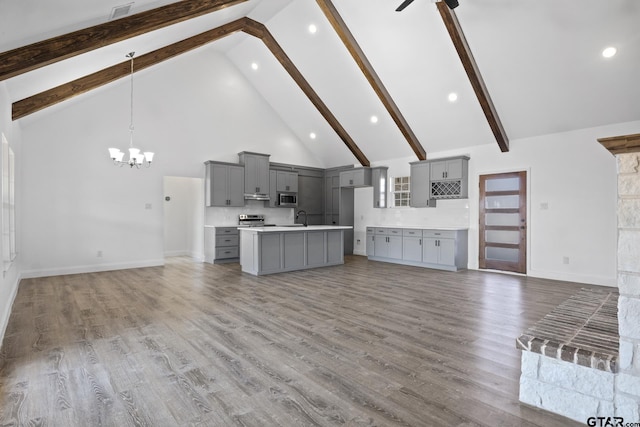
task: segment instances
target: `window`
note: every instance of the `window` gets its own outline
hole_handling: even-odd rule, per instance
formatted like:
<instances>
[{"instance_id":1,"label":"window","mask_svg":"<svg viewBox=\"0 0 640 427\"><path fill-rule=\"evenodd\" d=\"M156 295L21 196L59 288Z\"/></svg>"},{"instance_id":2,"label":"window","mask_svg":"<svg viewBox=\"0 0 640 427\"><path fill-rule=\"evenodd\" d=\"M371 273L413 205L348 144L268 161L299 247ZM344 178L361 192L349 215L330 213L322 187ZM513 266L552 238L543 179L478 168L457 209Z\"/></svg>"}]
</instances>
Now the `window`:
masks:
<instances>
[{"instance_id":1,"label":"window","mask_svg":"<svg viewBox=\"0 0 640 427\"><path fill-rule=\"evenodd\" d=\"M2 245L3 271L7 272L12 262L15 258L16 253L15 238L15 203L14 194L15 190L14 173L15 163L14 158L14 154L4 134L2 134L2 209Z\"/></svg>"},{"instance_id":2,"label":"window","mask_svg":"<svg viewBox=\"0 0 640 427\"><path fill-rule=\"evenodd\" d=\"M395 177L391 183L392 186L391 191L393 193L394 207L405 206L410 206L410 176L404 176L402 177Z\"/></svg>"}]
</instances>

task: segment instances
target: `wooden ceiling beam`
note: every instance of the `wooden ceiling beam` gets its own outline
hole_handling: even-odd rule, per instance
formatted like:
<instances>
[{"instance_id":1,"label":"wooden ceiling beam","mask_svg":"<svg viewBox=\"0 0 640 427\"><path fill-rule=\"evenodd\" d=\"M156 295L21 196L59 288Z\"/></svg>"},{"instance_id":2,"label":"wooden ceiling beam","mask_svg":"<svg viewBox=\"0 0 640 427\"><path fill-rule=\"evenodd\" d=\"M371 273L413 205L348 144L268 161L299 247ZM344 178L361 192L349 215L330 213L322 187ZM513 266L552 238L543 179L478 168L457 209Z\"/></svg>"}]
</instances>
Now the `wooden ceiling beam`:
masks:
<instances>
[{"instance_id":1,"label":"wooden ceiling beam","mask_svg":"<svg viewBox=\"0 0 640 427\"><path fill-rule=\"evenodd\" d=\"M426 160L426 154L425 150L414 133L368 59L334 5L331 0L316 0L318 4L349 52L394 121L416 155L419 160Z\"/></svg>"},{"instance_id":2,"label":"wooden ceiling beam","mask_svg":"<svg viewBox=\"0 0 640 427\"><path fill-rule=\"evenodd\" d=\"M123 62L72 81L12 103L12 120L16 120L38 111L126 76L131 73L130 60ZM134 72L139 71L181 54L242 30L245 25L247 18L242 18L211 30L140 56L134 59Z\"/></svg>"},{"instance_id":3,"label":"wooden ceiling beam","mask_svg":"<svg viewBox=\"0 0 640 427\"><path fill-rule=\"evenodd\" d=\"M477 97L490 127L502 152L509 152L509 140L503 127L480 72L463 32L454 10L450 9L443 0L436 3L436 4L446 28L450 36Z\"/></svg>"},{"instance_id":4,"label":"wooden ceiling beam","mask_svg":"<svg viewBox=\"0 0 640 427\"><path fill-rule=\"evenodd\" d=\"M247 1L248 0L183 0L168 5L59 36L8 51L0 53L0 81L16 76L71 57L177 23Z\"/></svg>"},{"instance_id":5,"label":"wooden ceiling beam","mask_svg":"<svg viewBox=\"0 0 640 427\"><path fill-rule=\"evenodd\" d=\"M294 80L312 103L338 135L356 158L364 166L370 166L370 162L351 137L324 103L264 25L249 18L245 17L219 27L138 57L134 61L134 72L150 67L158 63L224 37L238 31L242 31L260 39ZM38 111L131 74L130 61L126 61L24 99L12 103L12 119L16 120Z\"/></svg>"},{"instance_id":6,"label":"wooden ceiling beam","mask_svg":"<svg viewBox=\"0 0 640 427\"><path fill-rule=\"evenodd\" d=\"M370 162L351 137L324 103L303 76L272 35L264 25L248 18L247 23L243 31L260 39L276 58L297 84L316 108L343 141L362 166L370 166Z\"/></svg>"},{"instance_id":7,"label":"wooden ceiling beam","mask_svg":"<svg viewBox=\"0 0 640 427\"><path fill-rule=\"evenodd\" d=\"M615 136L617 137L598 138L597 140L609 151L614 155L620 154L640 152L640 134L630 134L632 135Z\"/></svg>"}]
</instances>

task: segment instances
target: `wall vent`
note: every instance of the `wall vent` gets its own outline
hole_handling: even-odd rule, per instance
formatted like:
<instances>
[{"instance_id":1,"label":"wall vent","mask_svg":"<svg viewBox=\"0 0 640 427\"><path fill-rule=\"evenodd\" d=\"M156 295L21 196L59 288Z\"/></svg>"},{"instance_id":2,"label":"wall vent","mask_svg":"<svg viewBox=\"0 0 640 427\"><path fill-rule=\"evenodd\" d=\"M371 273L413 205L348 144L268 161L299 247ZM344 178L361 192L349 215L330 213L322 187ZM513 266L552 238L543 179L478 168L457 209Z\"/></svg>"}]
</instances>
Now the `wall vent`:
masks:
<instances>
[{"instance_id":1,"label":"wall vent","mask_svg":"<svg viewBox=\"0 0 640 427\"><path fill-rule=\"evenodd\" d=\"M127 4L114 7L113 8L111 12L109 20L113 20L118 19L125 16L129 14L131 7L134 3L132 2Z\"/></svg>"}]
</instances>

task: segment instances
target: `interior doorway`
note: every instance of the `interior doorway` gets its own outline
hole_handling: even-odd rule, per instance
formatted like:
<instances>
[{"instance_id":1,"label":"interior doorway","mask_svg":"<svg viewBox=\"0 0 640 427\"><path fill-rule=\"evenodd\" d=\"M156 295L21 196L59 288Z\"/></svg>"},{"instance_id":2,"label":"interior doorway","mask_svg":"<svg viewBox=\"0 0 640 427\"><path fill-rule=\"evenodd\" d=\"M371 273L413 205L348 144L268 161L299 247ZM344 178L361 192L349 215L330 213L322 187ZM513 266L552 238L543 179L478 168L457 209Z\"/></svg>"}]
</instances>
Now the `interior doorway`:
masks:
<instances>
[{"instance_id":1,"label":"interior doorway","mask_svg":"<svg viewBox=\"0 0 640 427\"><path fill-rule=\"evenodd\" d=\"M485 175L480 175L479 244L479 268L499 270L526 274L527 222L527 175L526 171Z\"/></svg>"},{"instance_id":2,"label":"interior doorway","mask_svg":"<svg viewBox=\"0 0 640 427\"><path fill-rule=\"evenodd\" d=\"M164 203L163 207L164 225L164 256L190 256L197 259L204 259L204 180L199 178L164 176L163 181Z\"/></svg>"}]
</instances>

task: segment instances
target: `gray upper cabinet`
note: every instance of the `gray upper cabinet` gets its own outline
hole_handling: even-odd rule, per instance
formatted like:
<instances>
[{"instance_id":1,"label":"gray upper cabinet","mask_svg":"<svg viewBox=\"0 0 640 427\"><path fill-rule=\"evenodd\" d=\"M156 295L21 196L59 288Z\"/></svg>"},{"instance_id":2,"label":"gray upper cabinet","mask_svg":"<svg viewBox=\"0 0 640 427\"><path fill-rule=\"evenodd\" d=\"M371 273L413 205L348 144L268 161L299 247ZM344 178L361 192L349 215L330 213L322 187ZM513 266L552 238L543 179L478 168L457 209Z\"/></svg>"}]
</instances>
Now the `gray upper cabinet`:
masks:
<instances>
[{"instance_id":1,"label":"gray upper cabinet","mask_svg":"<svg viewBox=\"0 0 640 427\"><path fill-rule=\"evenodd\" d=\"M468 156L459 156L450 158L415 162L410 163L411 171L411 195L410 206L415 207L435 207L435 201L438 199L463 199L468 197Z\"/></svg>"},{"instance_id":2,"label":"gray upper cabinet","mask_svg":"<svg viewBox=\"0 0 640 427\"><path fill-rule=\"evenodd\" d=\"M430 207L430 189L429 185L430 181L430 162L428 161L410 162L410 207Z\"/></svg>"},{"instance_id":3,"label":"gray upper cabinet","mask_svg":"<svg viewBox=\"0 0 640 427\"><path fill-rule=\"evenodd\" d=\"M245 173L244 178L244 194L269 194L269 159L270 155L257 153L245 152L238 153L240 163L244 165L244 169Z\"/></svg>"},{"instance_id":4,"label":"gray upper cabinet","mask_svg":"<svg viewBox=\"0 0 640 427\"><path fill-rule=\"evenodd\" d=\"M431 180L433 181L447 179L461 179L463 176L463 158L456 158L456 159L440 161L431 161Z\"/></svg>"},{"instance_id":5,"label":"gray upper cabinet","mask_svg":"<svg viewBox=\"0 0 640 427\"><path fill-rule=\"evenodd\" d=\"M462 199L468 197L468 165L469 157L465 156L450 158L431 161L431 167L429 192L429 197L433 199Z\"/></svg>"},{"instance_id":6,"label":"gray upper cabinet","mask_svg":"<svg viewBox=\"0 0 640 427\"><path fill-rule=\"evenodd\" d=\"M277 171L276 178L276 188L277 192L298 192L298 173L289 171Z\"/></svg>"},{"instance_id":7,"label":"gray upper cabinet","mask_svg":"<svg viewBox=\"0 0 640 427\"><path fill-rule=\"evenodd\" d=\"M372 185L372 180L371 169L366 167L361 168L357 168L350 170L340 172L340 187L364 187Z\"/></svg>"},{"instance_id":8,"label":"gray upper cabinet","mask_svg":"<svg viewBox=\"0 0 640 427\"><path fill-rule=\"evenodd\" d=\"M206 163L205 192L206 206L228 206L233 206L240 207L244 206L244 180L245 176L244 167L239 165L221 162L208 161Z\"/></svg>"},{"instance_id":9,"label":"gray upper cabinet","mask_svg":"<svg viewBox=\"0 0 640 427\"><path fill-rule=\"evenodd\" d=\"M388 167L372 167L371 170L371 181L373 188L373 208L384 208L388 207L388 200L387 187L388 189L387 175Z\"/></svg>"}]
</instances>

